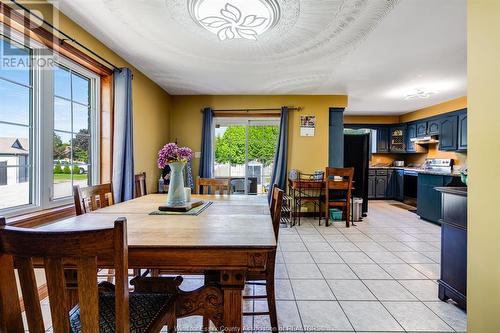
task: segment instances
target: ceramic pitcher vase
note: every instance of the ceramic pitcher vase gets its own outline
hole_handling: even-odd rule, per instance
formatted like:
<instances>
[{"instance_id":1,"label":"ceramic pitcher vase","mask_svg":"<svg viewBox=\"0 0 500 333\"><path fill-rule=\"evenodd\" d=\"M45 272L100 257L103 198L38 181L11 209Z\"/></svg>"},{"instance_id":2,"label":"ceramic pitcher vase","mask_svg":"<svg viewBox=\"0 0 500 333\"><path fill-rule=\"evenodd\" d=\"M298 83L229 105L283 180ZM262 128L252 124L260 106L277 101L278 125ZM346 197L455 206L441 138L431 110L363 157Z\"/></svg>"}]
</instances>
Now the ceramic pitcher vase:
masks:
<instances>
[{"instance_id":1,"label":"ceramic pitcher vase","mask_svg":"<svg viewBox=\"0 0 500 333\"><path fill-rule=\"evenodd\" d=\"M184 185L184 179L183 170L186 163L184 162L171 162L169 164L171 171L170 177L170 181L167 198L167 206L184 206L186 203L186 199Z\"/></svg>"}]
</instances>

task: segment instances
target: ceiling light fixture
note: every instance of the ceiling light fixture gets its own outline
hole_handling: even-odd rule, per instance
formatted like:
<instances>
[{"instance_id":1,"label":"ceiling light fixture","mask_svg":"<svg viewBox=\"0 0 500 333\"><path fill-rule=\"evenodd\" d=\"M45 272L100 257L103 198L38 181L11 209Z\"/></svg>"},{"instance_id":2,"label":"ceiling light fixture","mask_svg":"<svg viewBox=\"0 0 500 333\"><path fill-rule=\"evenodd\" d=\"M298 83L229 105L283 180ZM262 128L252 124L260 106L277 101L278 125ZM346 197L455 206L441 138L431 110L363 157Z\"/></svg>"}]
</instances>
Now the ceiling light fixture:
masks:
<instances>
[{"instance_id":1,"label":"ceiling light fixture","mask_svg":"<svg viewBox=\"0 0 500 333\"><path fill-rule=\"evenodd\" d=\"M280 18L280 8L276 0L191 0L189 3L189 9L191 16L196 23L207 30L217 35L220 41L227 40L240 39L257 40L257 37L276 25Z\"/></svg>"},{"instance_id":2,"label":"ceiling light fixture","mask_svg":"<svg viewBox=\"0 0 500 333\"><path fill-rule=\"evenodd\" d=\"M424 99L426 99L437 93L437 91L425 90L417 88L417 89L414 90L414 92L406 95L405 100Z\"/></svg>"}]
</instances>

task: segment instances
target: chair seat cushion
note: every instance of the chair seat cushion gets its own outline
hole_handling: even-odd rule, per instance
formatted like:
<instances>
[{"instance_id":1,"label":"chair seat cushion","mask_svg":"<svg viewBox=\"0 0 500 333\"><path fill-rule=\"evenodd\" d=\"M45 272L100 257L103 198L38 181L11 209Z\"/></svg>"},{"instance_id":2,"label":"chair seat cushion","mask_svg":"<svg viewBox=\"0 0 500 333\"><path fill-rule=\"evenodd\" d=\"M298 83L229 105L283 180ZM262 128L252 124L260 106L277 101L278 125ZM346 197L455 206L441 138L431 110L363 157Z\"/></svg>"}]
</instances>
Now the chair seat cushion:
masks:
<instances>
[{"instance_id":1,"label":"chair seat cushion","mask_svg":"<svg viewBox=\"0 0 500 333\"><path fill-rule=\"evenodd\" d=\"M166 311L172 297L172 295L166 294L140 293L130 293L129 298L130 320L130 333L140 333L147 332L153 322ZM101 293L99 296L99 317L100 333L115 333L115 295L112 293ZM69 318L70 320L70 333L82 333L80 318L80 308L77 304L70 312Z\"/></svg>"}]
</instances>

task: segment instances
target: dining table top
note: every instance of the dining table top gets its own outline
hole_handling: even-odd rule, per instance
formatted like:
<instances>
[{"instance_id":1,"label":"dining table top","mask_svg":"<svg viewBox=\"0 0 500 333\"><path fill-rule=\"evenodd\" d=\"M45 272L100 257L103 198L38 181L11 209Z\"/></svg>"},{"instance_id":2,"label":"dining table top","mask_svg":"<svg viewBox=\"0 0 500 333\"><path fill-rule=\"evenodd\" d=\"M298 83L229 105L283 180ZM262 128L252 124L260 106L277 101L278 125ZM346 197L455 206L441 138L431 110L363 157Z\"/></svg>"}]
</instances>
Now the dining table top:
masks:
<instances>
[{"instance_id":1,"label":"dining table top","mask_svg":"<svg viewBox=\"0 0 500 333\"><path fill-rule=\"evenodd\" d=\"M128 248L215 248L276 249L276 244L268 205L266 196L210 195L192 195L192 200L209 201L213 203L205 209L198 215L149 215L166 202L166 194L151 194L97 210L91 213L73 217L41 226L36 229L43 231L86 230L112 227L115 220L119 217L125 217L127 221Z\"/></svg>"}]
</instances>

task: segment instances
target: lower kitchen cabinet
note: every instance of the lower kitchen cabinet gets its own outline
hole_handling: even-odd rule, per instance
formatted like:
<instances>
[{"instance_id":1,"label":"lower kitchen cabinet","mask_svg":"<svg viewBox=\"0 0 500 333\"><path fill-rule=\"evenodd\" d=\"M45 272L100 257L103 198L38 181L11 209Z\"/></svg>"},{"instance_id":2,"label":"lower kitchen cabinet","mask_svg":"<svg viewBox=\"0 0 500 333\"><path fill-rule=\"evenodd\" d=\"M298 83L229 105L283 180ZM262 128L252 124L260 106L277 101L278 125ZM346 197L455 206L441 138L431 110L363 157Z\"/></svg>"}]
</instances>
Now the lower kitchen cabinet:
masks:
<instances>
[{"instance_id":1,"label":"lower kitchen cabinet","mask_svg":"<svg viewBox=\"0 0 500 333\"><path fill-rule=\"evenodd\" d=\"M424 174L420 173L418 176L417 195L417 214L423 219L440 224L442 206L441 201L441 194L434 188L446 186L452 182L453 177L440 175Z\"/></svg>"},{"instance_id":2,"label":"lower kitchen cabinet","mask_svg":"<svg viewBox=\"0 0 500 333\"><path fill-rule=\"evenodd\" d=\"M376 176L374 175L369 175L368 182L368 199L374 199L375 197L375 190Z\"/></svg>"},{"instance_id":3,"label":"lower kitchen cabinet","mask_svg":"<svg viewBox=\"0 0 500 333\"><path fill-rule=\"evenodd\" d=\"M402 169L396 169L395 171L394 169L389 184L390 188L391 186L392 192L392 199L400 201L404 201L404 170Z\"/></svg>"},{"instance_id":4,"label":"lower kitchen cabinet","mask_svg":"<svg viewBox=\"0 0 500 333\"><path fill-rule=\"evenodd\" d=\"M387 176L378 176L376 177L376 181L375 194L376 198L380 199L384 199L388 196L386 196L387 186Z\"/></svg>"},{"instance_id":5,"label":"lower kitchen cabinet","mask_svg":"<svg viewBox=\"0 0 500 333\"><path fill-rule=\"evenodd\" d=\"M404 198L403 193L403 170L383 169L369 169L368 188L368 199L393 199L403 201Z\"/></svg>"},{"instance_id":6,"label":"lower kitchen cabinet","mask_svg":"<svg viewBox=\"0 0 500 333\"><path fill-rule=\"evenodd\" d=\"M441 275L438 281L438 297L443 301L450 299L454 300L460 308L466 310L467 280L467 188L451 188L438 188L442 195L441 261Z\"/></svg>"}]
</instances>

